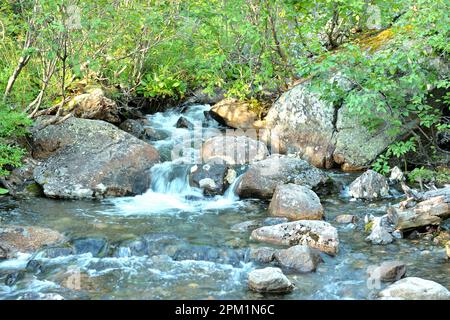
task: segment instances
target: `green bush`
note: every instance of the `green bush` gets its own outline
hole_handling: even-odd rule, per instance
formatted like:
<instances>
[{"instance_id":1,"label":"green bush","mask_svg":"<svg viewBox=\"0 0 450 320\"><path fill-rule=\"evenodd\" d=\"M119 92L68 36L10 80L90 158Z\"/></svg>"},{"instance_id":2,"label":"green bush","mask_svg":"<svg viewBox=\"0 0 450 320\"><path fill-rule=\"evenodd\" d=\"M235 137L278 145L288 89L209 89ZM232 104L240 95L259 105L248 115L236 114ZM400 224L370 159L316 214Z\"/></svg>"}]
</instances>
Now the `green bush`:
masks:
<instances>
[{"instance_id":1,"label":"green bush","mask_svg":"<svg viewBox=\"0 0 450 320\"><path fill-rule=\"evenodd\" d=\"M21 137L27 134L27 129L31 124L31 120L28 119L25 114L9 109L6 105L0 103L0 176L4 176L9 174L8 168L9 166L16 167L20 167L21 163L21 160L25 153L24 149L16 145L14 139Z\"/></svg>"}]
</instances>

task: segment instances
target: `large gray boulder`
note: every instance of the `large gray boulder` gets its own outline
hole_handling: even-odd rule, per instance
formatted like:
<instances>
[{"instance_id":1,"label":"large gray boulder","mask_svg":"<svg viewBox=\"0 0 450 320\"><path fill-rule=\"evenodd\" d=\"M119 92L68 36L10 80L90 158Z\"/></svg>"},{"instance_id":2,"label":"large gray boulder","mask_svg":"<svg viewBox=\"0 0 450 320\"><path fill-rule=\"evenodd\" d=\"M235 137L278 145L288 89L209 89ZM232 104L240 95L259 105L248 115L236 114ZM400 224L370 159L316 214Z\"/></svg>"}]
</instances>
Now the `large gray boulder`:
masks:
<instances>
[{"instance_id":1,"label":"large gray boulder","mask_svg":"<svg viewBox=\"0 0 450 320\"><path fill-rule=\"evenodd\" d=\"M251 271L248 276L248 284L249 288L253 291L264 293L287 293L293 290L294 286L291 282L282 272L279 268L268 267L268 268Z\"/></svg>"},{"instance_id":2,"label":"large gray boulder","mask_svg":"<svg viewBox=\"0 0 450 320\"><path fill-rule=\"evenodd\" d=\"M395 138L388 134L388 129L390 125L386 122L381 122L375 130L368 130L359 116L350 113L347 105L335 106L331 103L324 101L312 87L310 81L305 81L286 92L276 101L269 111L265 121L267 128L271 130L270 134L272 147L278 147L281 153L295 153L315 166L322 168L330 168L337 164L345 170L358 170L369 166L378 155L384 151ZM346 90L351 89L341 85Z\"/></svg>"},{"instance_id":3,"label":"large gray boulder","mask_svg":"<svg viewBox=\"0 0 450 320\"><path fill-rule=\"evenodd\" d=\"M101 121L76 118L70 118L61 124L48 126L39 130L39 124L32 130L33 156L43 161L34 170L33 176L36 182L42 186L45 196L53 198L82 199L90 199L114 196L124 196L140 194L146 191L150 185L150 170L154 164L159 163L159 153L155 148L108 123Z\"/></svg>"},{"instance_id":4,"label":"large gray boulder","mask_svg":"<svg viewBox=\"0 0 450 320\"><path fill-rule=\"evenodd\" d=\"M338 251L339 241L337 229L327 222L314 220L301 220L297 221L258 228L251 233L251 238L254 240L279 245L293 246L300 244L309 246L331 255L335 255Z\"/></svg>"},{"instance_id":5,"label":"large gray boulder","mask_svg":"<svg viewBox=\"0 0 450 320\"><path fill-rule=\"evenodd\" d=\"M281 152L296 153L316 167L329 168L333 165L334 139L334 119L335 113L333 105L325 102L321 100L318 94L313 92L309 87L309 81L298 85L283 94L270 109L266 118L266 126L271 129L272 143L277 145Z\"/></svg>"},{"instance_id":6,"label":"large gray boulder","mask_svg":"<svg viewBox=\"0 0 450 320\"><path fill-rule=\"evenodd\" d=\"M380 122L376 129L369 130L365 125L361 117L350 112L347 106L343 105L337 113L336 127L334 143L335 147L333 154L333 159L336 164L340 165L343 170L348 171L358 170L367 167L392 143L396 140L396 136L388 133L391 126L388 122ZM380 119L383 119L383 115L380 115Z\"/></svg>"},{"instance_id":7,"label":"large gray boulder","mask_svg":"<svg viewBox=\"0 0 450 320\"><path fill-rule=\"evenodd\" d=\"M363 199L370 200L385 197L389 195L389 187L387 179L382 175L372 170L368 170L352 182L349 187L349 192L352 197L359 199Z\"/></svg>"},{"instance_id":8,"label":"large gray boulder","mask_svg":"<svg viewBox=\"0 0 450 320\"><path fill-rule=\"evenodd\" d=\"M409 300L450 300L450 291L440 284L433 281L423 279L415 277L407 277L396 282L386 288L379 293L379 296L385 298L399 298Z\"/></svg>"},{"instance_id":9,"label":"large gray boulder","mask_svg":"<svg viewBox=\"0 0 450 320\"><path fill-rule=\"evenodd\" d=\"M319 198L316 193L307 187L293 184L277 185L268 210L270 215L278 217L285 217L294 220L322 220L324 216L324 211Z\"/></svg>"},{"instance_id":10,"label":"large gray boulder","mask_svg":"<svg viewBox=\"0 0 450 320\"><path fill-rule=\"evenodd\" d=\"M243 198L253 198L268 199L272 198L276 187L279 185L291 183L310 187L316 191L325 190L331 186L332 181L327 174L311 165L306 161L297 158L279 155L273 155L268 158L254 163L249 168L244 174L237 188L237 194Z\"/></svg>"}]
</instances>

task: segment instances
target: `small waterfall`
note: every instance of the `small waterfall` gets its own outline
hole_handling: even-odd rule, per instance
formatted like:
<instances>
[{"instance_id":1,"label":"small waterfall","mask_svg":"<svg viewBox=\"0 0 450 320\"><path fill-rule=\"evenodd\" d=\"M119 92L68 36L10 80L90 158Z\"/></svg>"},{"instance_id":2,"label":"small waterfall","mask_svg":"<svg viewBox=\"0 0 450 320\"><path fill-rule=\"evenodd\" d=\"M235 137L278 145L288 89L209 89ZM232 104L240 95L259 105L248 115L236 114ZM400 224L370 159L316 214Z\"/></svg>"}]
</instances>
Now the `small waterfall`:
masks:
<instances>
[{"instance_id":1,"label":"small waterfall","mask_svg":"<svg viewBox=\"0 0 450 320\"><path fill-rule=\"evenodd\" d=\"M153 167L151 172L152 180L151 190L156 193L173 194L179 194L183 195L192 193L194 191L189 184L188 176L189 172L189 166L182 164L175 164L171 162L164 162L166 163L159 164Z\"/></svg>"},{"instance_id":2,"label":"small waterfall","mask_svg":"<svg viewBox=\"0 0 450 320\"><path fill-rule=\"evenodd\" d=\"M201 189L190 186L189 179L190 168L194 165L189 162L189 155L200 152L201 140L198 146L184 146L179 144L183 137L192 135L192 129L184 128L177 128L176 123L181 115L191 122L203 123L203 138L209 134L217 134L218 126L216 122L207 122L203 113L211 108L206 105L191 106L188 111L182 114L175 110L155 114L148 117L153 129L161 134L161 139L152 143L168 160L154 166L151 171L151 187L145 194L133 197L120 198L108 200L113 203L115 208L111 210L115 214L119 213L123 215L172 213L177 214L181 211L195 212L200 213L204 210L234 206L239 199L235 192L242 176L237 177L227 190L223 196L205 197ZM183 151L183 157L173 160L168 157L172 149L180 146Z\"/></svg>"},{"instance_id":3,"label":"small waterfall","mask_svg":"<svg viewBox=\"0 0 450 320\"><path fill-rule=\"evenodd\" d=\"M228 188L224 194L224 198L229 201L237 201L239 200L239 196L236 193L237 187L238 187L241 180L242 180L243 174L239 176L234 180L234 181Z\"/></svg>"}]
</instances>

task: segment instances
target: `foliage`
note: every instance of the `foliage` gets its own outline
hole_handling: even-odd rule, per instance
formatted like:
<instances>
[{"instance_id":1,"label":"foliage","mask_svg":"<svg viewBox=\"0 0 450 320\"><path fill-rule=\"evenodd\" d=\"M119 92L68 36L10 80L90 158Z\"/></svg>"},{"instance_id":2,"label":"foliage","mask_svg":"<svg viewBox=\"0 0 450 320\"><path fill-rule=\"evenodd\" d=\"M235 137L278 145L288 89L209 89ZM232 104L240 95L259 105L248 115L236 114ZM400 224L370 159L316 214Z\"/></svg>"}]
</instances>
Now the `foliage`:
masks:
<instances>
[{"instance_id":1,"label":"foliage","mask_svg":"<svg viewBox=\"0 0 450 320\"><path fill-rule=\"evenodd\" d=\"M24 114L8 109L5 105L0 103L0 177L8 174L7 166L19 167L21 164L21 160L24 154L24 150L13 143L13 139L19 137L24 136L27 132L27 127L32 123Z\"/></svg>"},{"instance_id":2,"label":"foliage","mask_svg":"<svg viewBox=\"0 0 450 320\"><path fill-rule=\"evenodd\" d=\"M405 154L417 151L418 146L424 140L429 144L429 148L437 148L436 138L439 133L448 135L450 120L444 115L449 111L448 90L450 86L448 66L450 25L448 13L450 6L447 1L418 0L403 6L400 1L401 15L387 29L375 35L355 35L353 40L340 46L338 50L323 53L315 62L301 65L298 71L305 77L312 76L315 89L326 99L334 103L336 107L344 105L366 125L367 129L373 131L383 126L391 136L401 139L403 135L414 135L407 142L397 141L373 164L373 169L386 174L390 168L388 163L390 158L402 159L407 170L408 160ZM439 90L446 92L442 98L434 97L433 92ZM328 80L333 74L335 81Z\"/></svg>"},{"instance_id":3,"label":"foliage","mask_svg":"<svg viewBox=\"0 0 450 320\"><path fill-rule=\"evenodd\" d=\"M222 0L136 0L132 1L86 0L5 0L0 3L0 91L5 92L9 80L25 57L27 63L21 67L11 92L3 100L18 110L30 113L41 108L46 108L65 100L66 96L83 90L72 91L74 83L97 84L117 89L126 100L137 94L156 101L183 99L197 88L203 88L208 94L221 87L228 95L251 101L257 101L276 96L297 80L311 78L322 97L331 101L338 107L345 104L352 114L360 118L370 131L384 126L397 141L372 165L377 171L388 173L390 159L398 158L410 167L408 154L419 151L432 157L439 152L438 138L450 136L449 106L450 102L448 66L450 22L448 1L444 0ZM6 128L13 137L23 129L16 112L17 119L8 118L9 123L18 123L19 128ZM251 103L260 116L264 113L263 104Z\"/></svg>"},{"instance_id":4,"label":"foliage","mask_svg":"<svg viewBox=\"0 0 450 320\"><path fill-rule=\"evenodd\" d=\"M435 182L439 184L445 184L450 182L450 172L445 170L431 170L426 168L422 166L421 168L416 168L409 173L408 176L409 181L413 183L418 182L426 183Z\"/></svg>"}]
</instances>

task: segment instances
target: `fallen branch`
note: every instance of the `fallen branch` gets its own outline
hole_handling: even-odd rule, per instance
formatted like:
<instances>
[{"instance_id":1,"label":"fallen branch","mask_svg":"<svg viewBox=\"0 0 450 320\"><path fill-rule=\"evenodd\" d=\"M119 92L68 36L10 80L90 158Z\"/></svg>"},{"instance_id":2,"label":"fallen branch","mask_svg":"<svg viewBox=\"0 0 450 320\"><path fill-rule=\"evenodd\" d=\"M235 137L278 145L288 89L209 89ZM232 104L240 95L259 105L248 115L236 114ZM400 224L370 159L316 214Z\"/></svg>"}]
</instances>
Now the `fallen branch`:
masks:
<instances>
[{"instance_id":1,"label":"fallen branch","mask_svg":"<svg viewBox=\"0 0 450 320\"><path fill-rule=\"evenodd\" d=\"M406 230L429 225L439 225L444 220L450 217L450 187L429 191L422 193L414 192L414 198L409 198L405 201L401 202L398 207L395 207L399 218L397 228L401 230Z\"/></svg>"}]
</instances>

